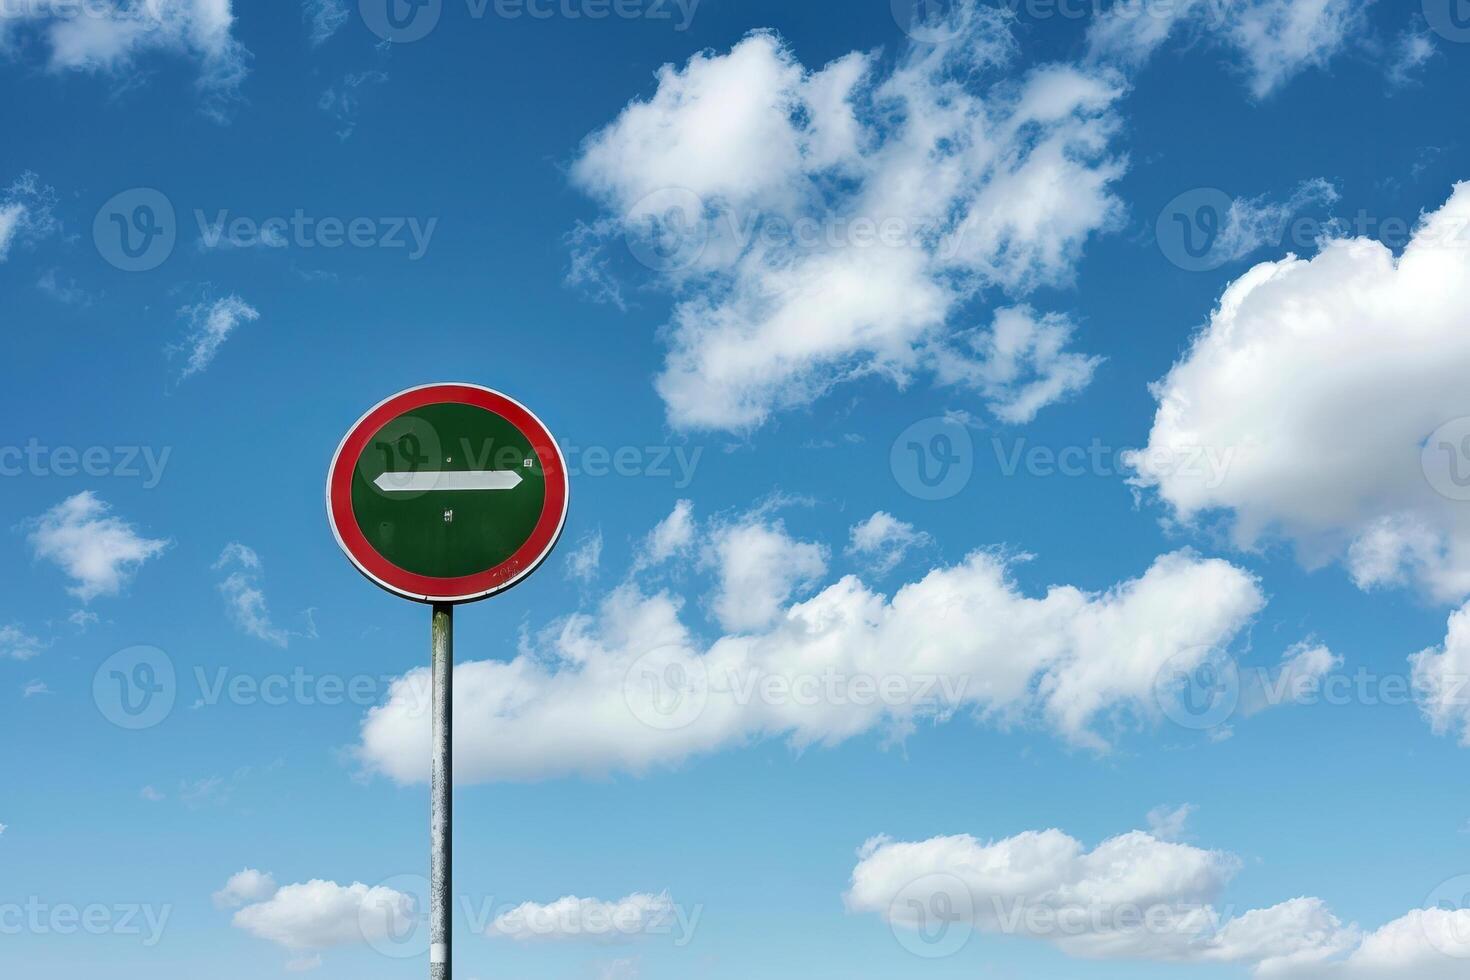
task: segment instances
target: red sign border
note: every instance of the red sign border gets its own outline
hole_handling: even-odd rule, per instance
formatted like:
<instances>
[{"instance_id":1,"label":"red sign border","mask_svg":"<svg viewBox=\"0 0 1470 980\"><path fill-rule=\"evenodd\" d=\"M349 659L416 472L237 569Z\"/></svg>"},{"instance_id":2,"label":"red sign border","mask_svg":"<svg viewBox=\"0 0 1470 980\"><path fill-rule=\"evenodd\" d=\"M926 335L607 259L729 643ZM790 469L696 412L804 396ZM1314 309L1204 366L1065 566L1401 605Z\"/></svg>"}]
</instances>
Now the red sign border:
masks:
<instances>
[{"instance_id":1,"label":"red sign border","mask_svg":"<svg viewBox=\"0 0 1470 980\"><path fill-rule=\"evenodd\" d=\"M569 483L566 463L559 445L541 420L520 402L500 392L473 383L453 382L422 385L401 391L376 404L351 427L335 453L328 471L326 502L328 521L341 549L364 576L391 593L417 602L456 604L470 603L510 589L538 568L554 548L564 528L569 502ZM373 548L357 524L351 501L352 476L361 451L383 426L404 413L427 405L444 403L465 404L486 409L506 419L528 438L541 464L547 487L542 513L529 539L514 554L492 569L466 576L445 578L415 574L392 564Z\"/></svg>"}]
</instances>

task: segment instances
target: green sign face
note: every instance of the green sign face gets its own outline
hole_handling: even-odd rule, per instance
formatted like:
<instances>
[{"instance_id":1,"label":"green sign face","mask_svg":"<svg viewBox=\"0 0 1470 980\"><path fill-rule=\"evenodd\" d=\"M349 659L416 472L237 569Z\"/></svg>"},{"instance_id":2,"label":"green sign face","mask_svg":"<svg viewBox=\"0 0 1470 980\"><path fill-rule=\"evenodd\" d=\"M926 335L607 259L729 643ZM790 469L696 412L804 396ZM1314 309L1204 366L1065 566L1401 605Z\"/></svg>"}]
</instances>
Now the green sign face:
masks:
<instances>
[{"instance_id":1,"label":"green sign face","mask_svg":"<svg viewBox=\"0 0 1470 980\"><path fill-rule=\"evenodd\" d=\"M344 441L329 475L328 508L339 541L363 573L395 593L422 601L469 601L506 589L534 569L554 547L566 515L567 481L565 463L550 434L530 412L512 400L491 390L465 385L435 385L403 392L369 412Z\"/></svg>"}]
</instances>

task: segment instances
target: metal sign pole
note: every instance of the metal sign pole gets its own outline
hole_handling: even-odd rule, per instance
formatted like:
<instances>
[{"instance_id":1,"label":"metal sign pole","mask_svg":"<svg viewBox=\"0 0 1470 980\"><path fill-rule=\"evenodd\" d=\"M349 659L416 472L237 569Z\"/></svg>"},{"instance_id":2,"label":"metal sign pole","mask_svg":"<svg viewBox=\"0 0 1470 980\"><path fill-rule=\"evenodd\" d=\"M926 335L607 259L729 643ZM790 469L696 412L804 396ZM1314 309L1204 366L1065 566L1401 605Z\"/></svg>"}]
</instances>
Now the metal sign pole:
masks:
<instances>
[{"instance_id":1,"label":"metal sign pole","mask_svg":"<svg viewBox=\"0 0 1470 980\"><path fill-rule=\"evenodd\" d=\"M431 633L432 719L430 903L430 980L451 980L452 896L451 850L452 836L452 739L453 605L435 602L432 610Z\"/></svg>"},{"instance_id":2,"label":"metal sign pole","mask_svg":"<svg viewBox=\"0 0 1470 980\"><path fill-rule=\"evenodd\" d=\"M532 574L552 552L565 526L570 488L565 457L549 430L526 406L499 392L471 383L442 383L411 387L376 404L351 427L334 455L327 474L326 510L334 536L355 567L372 582L402 598L431 605L431 845L428 907L430 980L452 980L452 691L454 606L498 595ZM502 461L499 469L484 469L491 455Z\"/></svg>"}]
</instances>

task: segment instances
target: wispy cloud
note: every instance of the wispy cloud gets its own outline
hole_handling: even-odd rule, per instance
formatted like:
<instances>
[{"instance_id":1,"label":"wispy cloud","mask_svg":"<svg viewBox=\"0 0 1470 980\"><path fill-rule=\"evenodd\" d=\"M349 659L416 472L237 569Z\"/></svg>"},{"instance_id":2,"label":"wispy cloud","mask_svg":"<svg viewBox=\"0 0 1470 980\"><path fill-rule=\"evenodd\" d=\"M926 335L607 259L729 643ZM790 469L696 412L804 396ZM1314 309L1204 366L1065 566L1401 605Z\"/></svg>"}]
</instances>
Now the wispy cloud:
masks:
<instances>
[{"instance_id":1,"label":"wispy cloud","mask_svg":"<svg viewBox=\"0 0 1470 980\"><path fill-rule=\"evenodd\" d=\"M1094 19L1087 37L1092 58L1138 67L1174 36L1215 43L1227 50L1238 65L1254 98L1266 98L1308 68L1323 68L1363 33L1368 21L1364 14L1369 5L1356 0L1177 0L1167 3L1115 3Z\"/></svg>"},{"instance_id":2,"label":"wispy cloud","mask_svg":"<svg viewBox=\"0 0 1470 980\"><path fill-rule=\"evenodd\" d=\"M352 135L356 128L361 106L361 94L365 88L382 84L388 80L387 74L376 69L347 74L338 82L324 91L318 101L319 108L333 117L337 125L336 136L344 141Z\"/></svg>"},{"instance_id":3,"label":"wispy cloud","mask_svg":"<svg viewBox=\"0 0 1470 980\"><path fill-rule=\"evenodd\" d=\"M336 33L349 17L346 0L303 0L303 17L309 26L309 35L311 43L315 46L323 44Z\"/></svg>"},{"instance_id":4,"label":"wispy cloud","mask_svg":"<svg viewBox=\"0 0 1470 980\"><path fill-rule=\"evenodd\" d=\"M28 244L60 229L60 223L52 213L57 198L54 189L41 183L35 172L25 171L0 194L0 262L4 262L16 244Z\"/></svg>"},{"instance_id":5,"label":"wispy cloud","mask_svg":"<svg viewBox=\"0 0 1470 980\"><path fill-rule=\"evenodd\" d=\"M1390 49L1391 60L1388 71L1389 80L1394 85L1402 87L1416 82L1422 69L1439 53L1433 35L1425 24L1421 22L1403 31L1395 41Z\"/></svg>"},{"instance_id":6,"label":"wispy cloud","mask_svg":"<svg viewBox=\"0 0 1470 980\"><path fill-rule=\"evenodd\" d=\"M884 574L898 566L911 549L927 546L933 540L927 533L916 530L912 524L899 520L886 512L880 511L850 529L850 541L845 553L863 558L876 574Z\"/></svg>"},{"instance_id":7,"label":"wispy cloud","mask_svg":"<svg viewBox=\"0 0 1470 980\"><path fill-rule=\"evenodd\" d=\"M145 562L163 553L171 542L165 539L151 539L140 534L132 524L110 513L111 508L91 491L84 491L66 499L30 523L29 541L37 558L48 560L60 567L75 583L68 591L85 603L98 597L118 595Z\"/></svg>"},{"instance_id":8,"label":"wispy cloud","mask_svg":"<svg viewBox=\"0 0 1470 980\"><path fill-rule=\"evenodd\" d=\"M179 380L199 374L209 367L228 338L242 323L256 321L260 313L237 295L233 294L223 298L182 307L178 314L188 322L188 333L180 344L170 348L170 352L181 351L187 353L187 359Z\"/></svg>"},{"instance_id":9,"label":"wispy cloud","mask_svg":"<svg viewBox=\"0 0 1470 980\"><path fill-rule=\"evenodd\" d=\"M37 656L45 646L40 639L26 631L16 624L0 627L0 658L19 660L27 660Z\"/></svg>"},{"instance_id":10,"label":"wispy cloud","mask_svg":"<svg viewBox=\"0 0 1470 980\"><path fill-rule=\"evenodd\" d=\"M265 596L260 586L263 575L262 563L254 550L237 542L227 545L212 569L229 573L217 586L225 599L230 615L237 625L249 635L283 648L289 644L290 633L274 626Z\"/></svg>"},{"instance_id":11,"label":"wispy cloud","mask_svg":"<svg viewBox=\"0 0 1470 980\"><path fill-rule=\"evenodd\" d=\"M566 562L566 572L567 578L575 581L590 582L596 577L600 566L603 544L602 531L598 529L585 535L574 550L569 553Z\"/></svg>"},{"instance_id":12,"label":"wispy cloud","mask_svg":"<svg viewBox=\"0 0 1470 980\"><path fill-rule=\"evenodd\" d=\"M68 305L85 307L92 304L92 296L79 285L73 277L63 277L59 269L51 268L44 271L36 283L38 289L59 302Z\"/></svg>"},{"instance_id":13,"label":"wispy cloud","mask_svg":"<svg viewBox=\"0 0 1470 980\"><path fill-rule=\"evenodd\" d=\"M34 43L13 47L48 51L48 67L55 72L93 72L127 84L137 79L136 63L146 56L164 54L191 59L199 66L196 84L204 113L219 122L227 121L249 69L250 53L233 35L234 17L231 0L151 0L143 4L124 0L93 0L87 3L16 3L1 27Z\"/></svg>"}]
</instances>

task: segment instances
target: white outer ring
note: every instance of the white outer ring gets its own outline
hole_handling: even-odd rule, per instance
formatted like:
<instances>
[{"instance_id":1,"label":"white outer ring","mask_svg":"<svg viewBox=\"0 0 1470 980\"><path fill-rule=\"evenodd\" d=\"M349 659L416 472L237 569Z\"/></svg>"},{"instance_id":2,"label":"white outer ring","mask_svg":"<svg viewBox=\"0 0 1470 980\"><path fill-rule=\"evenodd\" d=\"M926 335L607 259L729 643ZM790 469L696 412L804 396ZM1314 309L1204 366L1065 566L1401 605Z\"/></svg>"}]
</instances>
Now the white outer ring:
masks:
<instances>
[{"instance_id":1,"label":"white outer ring","mask_svg":"<svg viewBox=\"0 0 1470 980\"><path fill-rule=\"evenodd\" d=\"M348 430L340 442L329 466L325 498L329 526L339 546L359 572L384 590L404 598L423 603L463 604L481 600L508 590L540 567L558 543L564 529L570 502L570 482L566 461L558 442L544 422L525 405L505 393L485 386L467 382L437 382L410 387L385 398L366 411ZM550 540L540 555L512 578L494 588L478 593L459 596L433 596L402 590L380 579L361 564L342 539L332 505L332 477L347 441L372 414L389 402L415 391L446 386L463 387L479 390L507 400L527 413L551 438L551 444L559 463L564 486L563 503L556 528Z\"/></svg>"}]
</instances>

